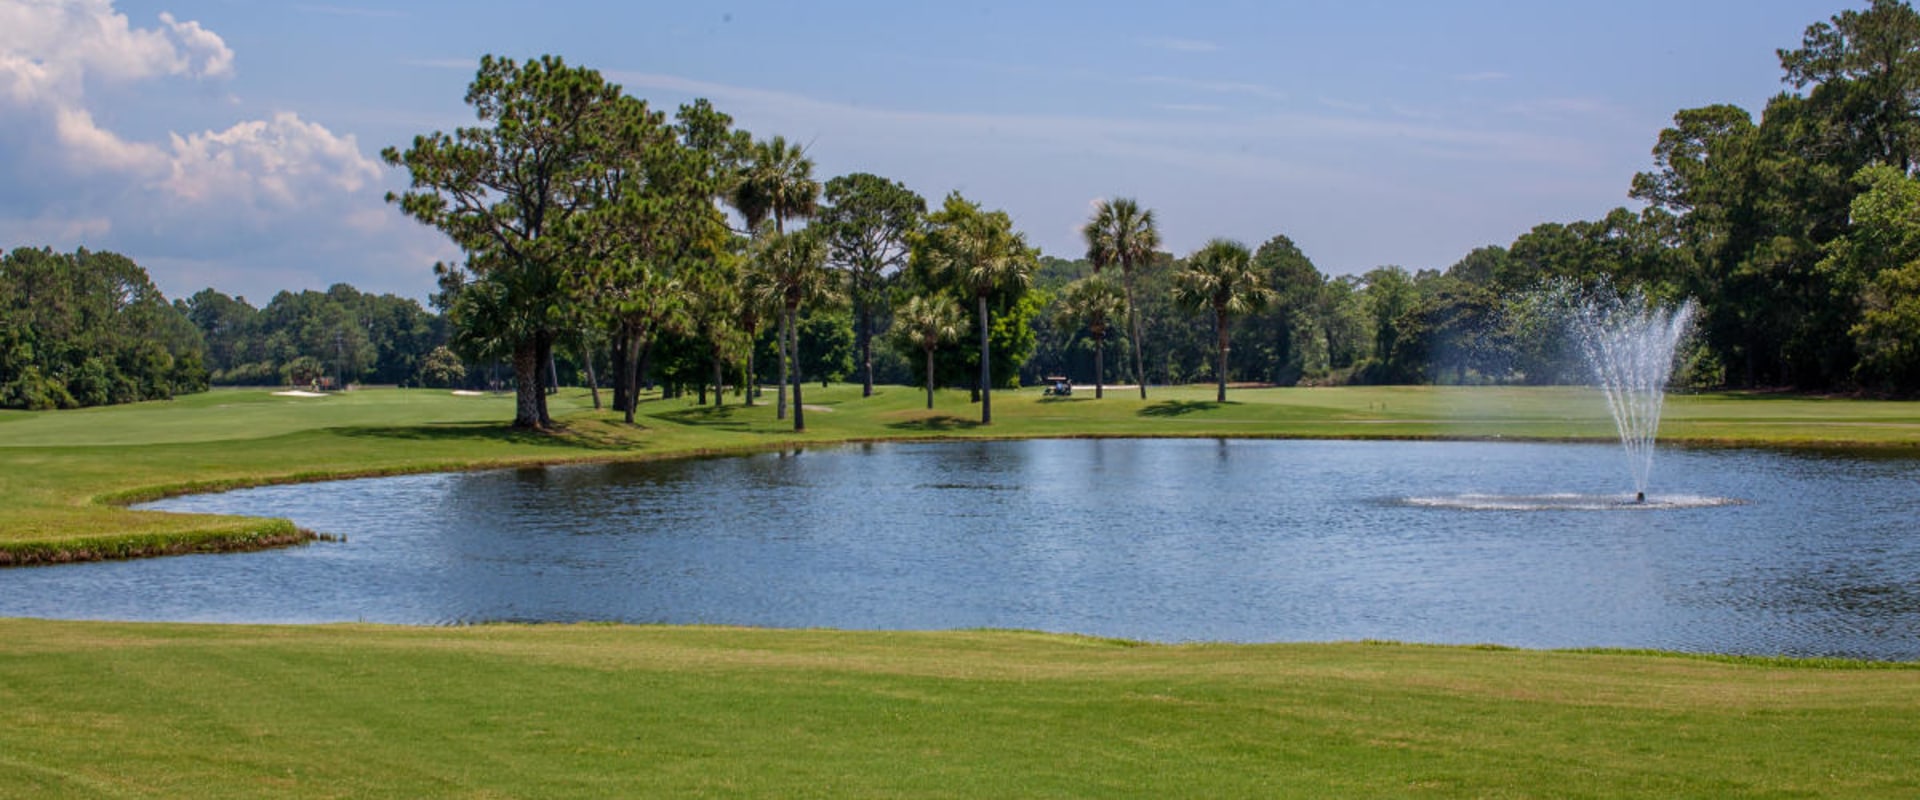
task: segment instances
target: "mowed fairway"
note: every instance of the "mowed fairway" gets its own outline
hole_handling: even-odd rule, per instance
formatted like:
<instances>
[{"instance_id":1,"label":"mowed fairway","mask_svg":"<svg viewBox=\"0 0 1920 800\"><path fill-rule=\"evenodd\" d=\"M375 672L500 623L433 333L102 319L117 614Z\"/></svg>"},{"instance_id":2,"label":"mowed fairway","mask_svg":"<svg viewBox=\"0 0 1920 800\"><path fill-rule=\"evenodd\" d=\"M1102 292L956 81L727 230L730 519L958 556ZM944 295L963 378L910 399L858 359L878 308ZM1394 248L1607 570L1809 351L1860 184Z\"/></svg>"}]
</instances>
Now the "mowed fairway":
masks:
<instances>
[{"instance_id":1,"label":"mowed fairway","mask_svg":"<svg viewBox=\"0 0 1920 800\"><path fill-rule=\"evenodd\" d=\"M0 620L0 796L260 797L979 796L1887 797L1920 795L1920 667L1368 644L1160 646L1015 632L836 632L576 625L415 628L342 625L269 627ZM930 413L920 392L895 386L864 400L856 387L809 388L808 433L797 436L766 407L706 409L684 400L649 400L635 429L571 390L555 400L567 430L555 436L507 431L512 399L384 389L307 400L232 390L131 407L52 413L0 412L0 546L58 548L118 537L182 537L257 527L262 522L129 511L102 502L175 489L516 463L668 457L858 439L993 436L1170 436L1611 438L1601 402L1582 389L1357 388L1236 390L1219 406L1207 386L1052 401L1031 390L995 394L995 425L980 427L964 393L942 392ZM1920 454L1920 406L1908 403L1733 395L1671 397L1663 438L1727 444L1857 447Z\"/></svg>"},{"instance_id":2,"label":"mowed fairway","mask_svg":"<svg viewBox=\"0 0 1920 800\"><path fill-rule=\"evenodd\" d=\"M240 627L0 621L0 796L333 797L512 796L1111 797L1425 796L1438 797L1894 797L1920 792L1913 748L1920 670L1727 663L1670 656L1502 651L1396 645L1152 646L1014 632L874 633L578 626L417 629L352 626Z\"/></svg>"}]
</instances>

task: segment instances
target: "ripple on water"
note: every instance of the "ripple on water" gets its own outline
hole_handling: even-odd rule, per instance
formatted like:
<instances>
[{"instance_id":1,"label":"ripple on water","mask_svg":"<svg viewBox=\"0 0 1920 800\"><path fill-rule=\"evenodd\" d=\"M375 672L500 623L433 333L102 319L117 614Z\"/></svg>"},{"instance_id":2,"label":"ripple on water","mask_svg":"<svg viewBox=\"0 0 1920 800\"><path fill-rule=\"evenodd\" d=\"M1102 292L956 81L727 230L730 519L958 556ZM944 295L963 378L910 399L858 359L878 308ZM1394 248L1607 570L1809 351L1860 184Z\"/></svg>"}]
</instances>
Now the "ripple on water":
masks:
<instances>
[{"instance_id":1,"label":"ripple on water","mask_svg":"<svg viewBox=\"0 0 1920 800\"><path fill-rule=\"evenodd\" d=\"M1653 494L1641 499L1629 494L1584 494L1578 493L1504 494L1465 493L1440 496L1417 496L1402 498L1399 502L1404 505L1416 507L1473 511L1649 511L1704 508L1745 504L1738 498L1683 494Z\"/></svg>"}]
</instances>

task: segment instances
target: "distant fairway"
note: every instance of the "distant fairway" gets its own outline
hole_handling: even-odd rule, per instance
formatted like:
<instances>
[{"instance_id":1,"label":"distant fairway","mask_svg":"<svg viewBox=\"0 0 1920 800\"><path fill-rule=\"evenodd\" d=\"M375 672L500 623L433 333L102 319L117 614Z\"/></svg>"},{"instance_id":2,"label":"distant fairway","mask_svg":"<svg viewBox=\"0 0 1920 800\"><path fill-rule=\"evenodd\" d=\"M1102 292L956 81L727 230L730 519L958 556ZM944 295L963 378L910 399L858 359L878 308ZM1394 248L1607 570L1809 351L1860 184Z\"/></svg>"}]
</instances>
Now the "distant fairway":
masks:
<instances>
[{"instance_id":1,"label":"distant fairway","mask_svg":"<svg viewBox=\"0 0 1920 800\"><path fill-rule=\"evenodd\" d=\"M512 395L455 396L444 390L368 390L332 394L317 398L276 396L272 389L220 389L167 401L50 412L0 412L0 422L12 422L0 447L65 446L114 446L187 443L264 438L301 431L339 427L482 423L512 418ZM555 408L556 414L578 410L567 394Z\"/></svg>"}]
</instances>

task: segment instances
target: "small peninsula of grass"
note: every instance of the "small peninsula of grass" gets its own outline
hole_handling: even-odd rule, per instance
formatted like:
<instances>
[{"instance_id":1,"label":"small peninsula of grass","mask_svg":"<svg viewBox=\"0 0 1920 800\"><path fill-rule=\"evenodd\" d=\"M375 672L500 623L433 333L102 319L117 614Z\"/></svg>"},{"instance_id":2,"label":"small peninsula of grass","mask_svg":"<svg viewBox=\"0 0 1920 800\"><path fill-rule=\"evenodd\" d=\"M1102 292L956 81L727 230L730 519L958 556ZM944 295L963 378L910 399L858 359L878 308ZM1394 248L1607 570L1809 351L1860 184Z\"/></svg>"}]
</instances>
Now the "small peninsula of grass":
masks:
<instances>
[{"instance_id":1,"label":"small peninsula of grass","mask_svg":"<svg viewBox=\"0 0 1920 800\"><path fill-rule=\"evenodd\" d=\"M368 390L311 398L278 396L264 390L222 390L165 401L64 412L0 412L0 563L21 564L271 546L303 538L285 521L132 511L122 504L176 493L326 478L571 461L641 459L747 451L855 440L989 437L1160 436L1346 438L1610 439L1613 431L1597 393L1577 388L1352 387L1234 390L1228 403L1215 403L1208 387L1157 388L1146 401L1117 390L1104 399L1044 397L1037 388L999 394L994 425L980 426L964 392L943 392L929 411L920 390L883 386L869 399L845 385L808 391L809 431L796 435L767 402L747 409L733 396L719 409L679 399L643 402L637 426L625 426L614 413L593 411L584 390L567 390L552 401L565 429L555 435L511 431L512 396L459 396L432 390ZM1920 406L1910 403L1761 395L1674 396L1668 403L1662 441L1741 445L1875 448L1920 451Z\"/></svg>"},{"instance_id":2,"label":"small peninsula of grass","mask_svg":"<svg viewBox=\"0 0 1920 800\"><path fill-rule=\"evenodd\" d=\"M0 620L0 796L264 797L269 796L1007 796L1858 797L1920 794L1911 736L1920 705L1920 668L1910 665L1385 644L1157 645L1020 632L857 632L586 625L419 628L362 625L236 626ZM808 393L810 431L797 436L768 409L651 399L632 428L571 390L555 399L565 430L553 435L509 431L512 399L390 389L300 399L237 389L126 407L0 416L0 549L50 560L212 548L285 522L131 511L117 504L182 491L347 476L518 464L670 457L871 439L1106 436L1609 439L1601 401L1581 389L1368 388L1237 390L1219 405L1207 387L1153 390L1150 398L1054 399L1030 390L999 395L994 426L974 425L964 393L942 393L933 412L916 389L888 387L871 399L842 385ZM1920 452L1920 405L1745 394L1671 397L1665 441ZM109 541L150 547L98 552Z\"/></svg>"}]
</instances>

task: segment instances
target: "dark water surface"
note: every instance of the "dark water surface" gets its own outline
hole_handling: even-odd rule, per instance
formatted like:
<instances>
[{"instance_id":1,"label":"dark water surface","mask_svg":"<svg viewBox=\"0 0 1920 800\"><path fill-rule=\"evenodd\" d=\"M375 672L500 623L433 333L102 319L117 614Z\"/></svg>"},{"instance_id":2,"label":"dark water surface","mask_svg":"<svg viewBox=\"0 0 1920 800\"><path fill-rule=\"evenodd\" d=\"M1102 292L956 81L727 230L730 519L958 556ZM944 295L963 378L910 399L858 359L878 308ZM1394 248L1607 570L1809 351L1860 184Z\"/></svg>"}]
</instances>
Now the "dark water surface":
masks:
<instances>
[{"instance_id":1,"label":"dark water surface","mask_svg":"<svg viewBox=\"0 0 1920 800\"><path fill-rule=\"evenodd\" d=\"M1542 647L1641 647L1693 651L1920 659L1920 461L1741 450L1664 450L1657 458L1649 507L1626 504L1627 473L1617 446L1552 444L1181 440L1075 440L861 445L735 458L428 475L273 487L166 500L151 508L290 517L303 526L349 539L282 551L0 570L0 616L196 621L456 623L501 620L592 620L884 629L1027 628L1154 640L1309 641L1369 638Z\"/></svg>"}]
</instances>

